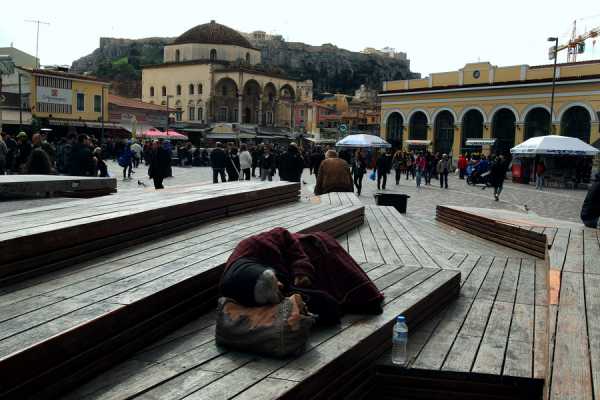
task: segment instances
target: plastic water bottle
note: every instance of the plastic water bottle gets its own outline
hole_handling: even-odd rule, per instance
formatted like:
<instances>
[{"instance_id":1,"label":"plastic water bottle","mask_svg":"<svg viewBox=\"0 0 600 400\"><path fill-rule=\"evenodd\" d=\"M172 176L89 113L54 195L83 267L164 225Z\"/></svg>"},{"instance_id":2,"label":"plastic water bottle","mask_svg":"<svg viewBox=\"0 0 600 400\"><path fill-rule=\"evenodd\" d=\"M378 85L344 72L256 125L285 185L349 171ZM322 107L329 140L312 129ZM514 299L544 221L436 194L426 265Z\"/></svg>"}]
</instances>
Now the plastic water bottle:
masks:
<instances>
[{"instance_id":1,"label":"plastic water bottle","mask_svg":"<svg viewBox=\"0 0 600 400\"><path fill-rule=\"evenodd\" d=\"M396 317L396 322L393 328L392 349L392 363L396 365L406 366L408 357L407 354L408 328L405 321L405 317L401 315Z\"/></svg>"}]
</instances>

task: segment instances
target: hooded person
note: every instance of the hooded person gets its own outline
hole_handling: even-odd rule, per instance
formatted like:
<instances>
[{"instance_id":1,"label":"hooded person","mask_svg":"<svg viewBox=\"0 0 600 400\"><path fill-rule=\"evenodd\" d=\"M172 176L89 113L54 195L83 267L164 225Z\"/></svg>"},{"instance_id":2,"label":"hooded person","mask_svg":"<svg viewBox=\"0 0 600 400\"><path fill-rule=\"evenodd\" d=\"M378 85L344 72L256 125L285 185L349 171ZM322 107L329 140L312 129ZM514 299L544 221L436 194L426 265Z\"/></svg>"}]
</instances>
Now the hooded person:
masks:
<instances>
[{"instance_id":1,"label":"hooded person","mask_svg":"<svg viewBox=\"0 0 600 400\"><path fill-rule=\"evenodd\" d=\"M591 185L585 198L582 207L580 215L581 219L585 226L592 228L597 228L600 217L600 173L595 174L595 182Z\"/></svg>"},{"instance_id":2,"label":"hooded person","mask_svg":"<svg viewBox=\"0 0 600 400\"><path fill-rule=\"evenodd\" d=\"M383 295L362 269L333 237L325 233L301 234L292 233L283 228L276 228L250 237L238 243L226 264L220 286L221 294L249 307L279 303L283 297L297 293L301 294L310 312L318 315L318 322L325 325L338 323L344 312L377 314L382 312Z\"/></svg>"}]
</instances>

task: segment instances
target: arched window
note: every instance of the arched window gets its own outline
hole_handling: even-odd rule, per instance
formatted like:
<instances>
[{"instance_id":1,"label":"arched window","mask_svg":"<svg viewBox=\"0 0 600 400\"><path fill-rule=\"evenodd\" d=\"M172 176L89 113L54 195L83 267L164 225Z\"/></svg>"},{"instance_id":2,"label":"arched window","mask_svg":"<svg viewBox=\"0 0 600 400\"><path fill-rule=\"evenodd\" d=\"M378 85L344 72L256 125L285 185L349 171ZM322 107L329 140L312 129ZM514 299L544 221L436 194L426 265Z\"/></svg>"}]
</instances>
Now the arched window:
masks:
<instances>
[{"instance_id":1,"label":"arched window","mask_svg":"<svg viewBox=\"0 0 600 400\"><path fill-rule=\"evenodd\" d=\"M216 49L211 49L210 54L210 60L213 61L217 59L217 53Z\"/></svg>"},{"instance_id":2,"label":"arched window","mask_svg":"<svg viewBox=\"0 0 600 400\"><path fill-rule=\"evenodd\" d=\"M202 94L203 90L203 86L202 84L198 84L198 91L197 89L198 94Z\"/></svg>"},{"instance_id":3,"label":"arched window","mask_svg":"<svg viewBox=\"0 0 600 400\"><path fill-rule=\"evenodd\" d=\"M247 64L250 64L250 54L248 51L245 56L245 60Z\"/></svg>"},{"instance_id":4,"label":"arched window","mask_svg":"<svg viewBox=\"0 0 600 400\"><path fill-rule=\"evenodd\" d=\"M177 85L176 88L176 95L181 95L181 85Z\"/></svg>"},{"instance_id":5,"label":"arched window","mask_svg":"<svg viewBox=\"0 0 600 400\"><path fill-rule=\"evenodd\" d=\"M175 52L175 61L178 62L180 61L180 51L178 48Z\"/></svg>"},{"instance_id":6,"label":"arched window","mask_svg":"<svg viewBox=\"0 0 600 400\"><path fill-rule=\"evenodd\" d=\"M223 85L222 88L222 96L227 96L227 89L226 85Z\"/></svg>"},{"instance_id":7,"label":"arched window","mask_svg":"<svg viewBox=\"0 0 600 400\"><path fill-rule=\"evenodd\" d=\"M195 85L191 84L189 86L189 94L192 95L194 94L194 86Z\"/></svg>"},{"instance_id":8,"label":"arched window","mask_svg":"<svg viewBox=\"0 0 600 400\"><path fill-rule=\"evenodd\" d=\"M166 96L167 94L166 87L164 86L162 86L161 91L162 96Z\"/></svg>"},{"instance_id":9,"label":"arched window","mask_svg":"<svg viewBox=\"0 0 600 400\"><path fill-rule=\"evenodd\" d=\"M149 90L150 94L150 97L154 97L154 88L152 85Z\"/></svg>"},{"instance_id":10,"label":"arched window","mask_svg":"<svg viewBox=\"0 0 600 400\"><path fill-rule=\"evenodd\" d=\"M195 109L192 105L192 107L189 107L188 112L188 120L192 121L195 120Z\"/></svg>"},{"instance_id":11,"label":"arched window","mask_svg":"<svg viewBox=\"0 0 600 400\"><path fill-rule=\"evenodd\" d=\"M200 122L201 121L203 120L203 110L200 106L197 110L197 118Z\"/></svg>"}]
</instances>

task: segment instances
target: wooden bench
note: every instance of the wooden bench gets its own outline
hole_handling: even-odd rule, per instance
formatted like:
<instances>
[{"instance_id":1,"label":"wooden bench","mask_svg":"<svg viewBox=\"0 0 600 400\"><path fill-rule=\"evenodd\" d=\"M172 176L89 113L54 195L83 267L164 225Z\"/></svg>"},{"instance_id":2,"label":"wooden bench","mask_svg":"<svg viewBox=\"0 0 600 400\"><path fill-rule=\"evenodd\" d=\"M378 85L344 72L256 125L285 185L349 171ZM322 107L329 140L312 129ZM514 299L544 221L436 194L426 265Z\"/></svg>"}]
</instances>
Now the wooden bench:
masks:
<instances>
[{"instance_id":1,"label":"wooden bench","mask_svg":"<svg viewBox=\"0 0 600 400\"><path fill-rule=\"evenodd\" d=\"M279 226L298 232L325 231L333 235L341 234L363 223L364 209L359 206L343 206L335 208L296 203L210 223L182 233L130 248L36 278L2 290L0 302L0 397L22 398L39 390L45 390L40 396L48 398L124 358L129 354L185 322L214 307L217 293L217 285L224 263L237 243L248 236Z\"/></svg>"},{"instance_id":2,"label":"wooden bench","mask_svg":"<svg viewBox=\"0 0 600 400\"><path fill-rule=\"evenodd\" d=\"M269 183L251 182L233 182L228 184L179 187L140 194L135 192L112 197L72 202L0 214L0 286L86 260L138 243L178 231L215 219L295 201L299 198L300 185L296 183L278 182Z\"/></svg>"},{"instance_id":3,"label":"wooden bench","mask_svg":"<svg viewBox=\"0 0 600 400\"><path fill-rule=\"evenodd\" d=\"M547 240L546 235L532 230L525 229L519 226L510 224L456 207L438 205L436 208L436 220L455 227L464 231L483 238L543 259L545 258L547 250Z\"/></svg>"},{"instance_id":4,"label":"wooden bench","mask_svg":"<svg viewBox=\"0 0 600 400\"><path fill-rule=\"evenodd\" d=\"M106 177L107 178L93 177L61 176L55 175L3 175L0 181L0 197L48 197L52 196L83 197L92 197L108 195L117 191L117 185L116 178Z\"/></svg>"},{"instance_id":5,"label":"wooden bench","mask_svg":"<svg viewBox=\"0 0 600 400\"><path fill-rule=\"evenodd\" d=\"M305 352L297 358L273 359L230 350L214 345L214 312L208 313L160 341L149 346L115 368L106 372L68 395L65 399L118 399L138 397L168 399L305 399L346 398L379 355L391 346L391 330L397 314L406 315L411 330L438 311L458 294L460 275L459 271L370 263L362 263L364 269L386 296L383 314L376 316L346 315L339 326L317 329L312 334Z\"/></svg>"}]
</instances>

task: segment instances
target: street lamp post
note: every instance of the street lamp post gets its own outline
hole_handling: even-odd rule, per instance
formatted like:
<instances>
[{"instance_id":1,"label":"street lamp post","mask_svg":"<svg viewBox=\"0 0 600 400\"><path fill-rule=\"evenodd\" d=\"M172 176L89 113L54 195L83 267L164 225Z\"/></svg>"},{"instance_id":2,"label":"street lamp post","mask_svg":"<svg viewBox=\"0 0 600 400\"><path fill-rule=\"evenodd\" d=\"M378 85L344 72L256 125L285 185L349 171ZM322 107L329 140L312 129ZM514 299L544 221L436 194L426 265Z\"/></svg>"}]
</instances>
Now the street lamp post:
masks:
<instances>
[{"instance_id":1,"label":"street lamp post","mask_svg":"<svg viewBox=\"0 0 600 400\"><path fill-rule=\"evenodd\" d=\"M556 77L557 62L558 42L558 37L549 37L547 40L555 43L554 48L554 62L553 71L552 86L551 99L550 116L550 120L549 133L554 134L553 114L554 108L554 99L555 95Z\"/></svg>"}]
</instances>

